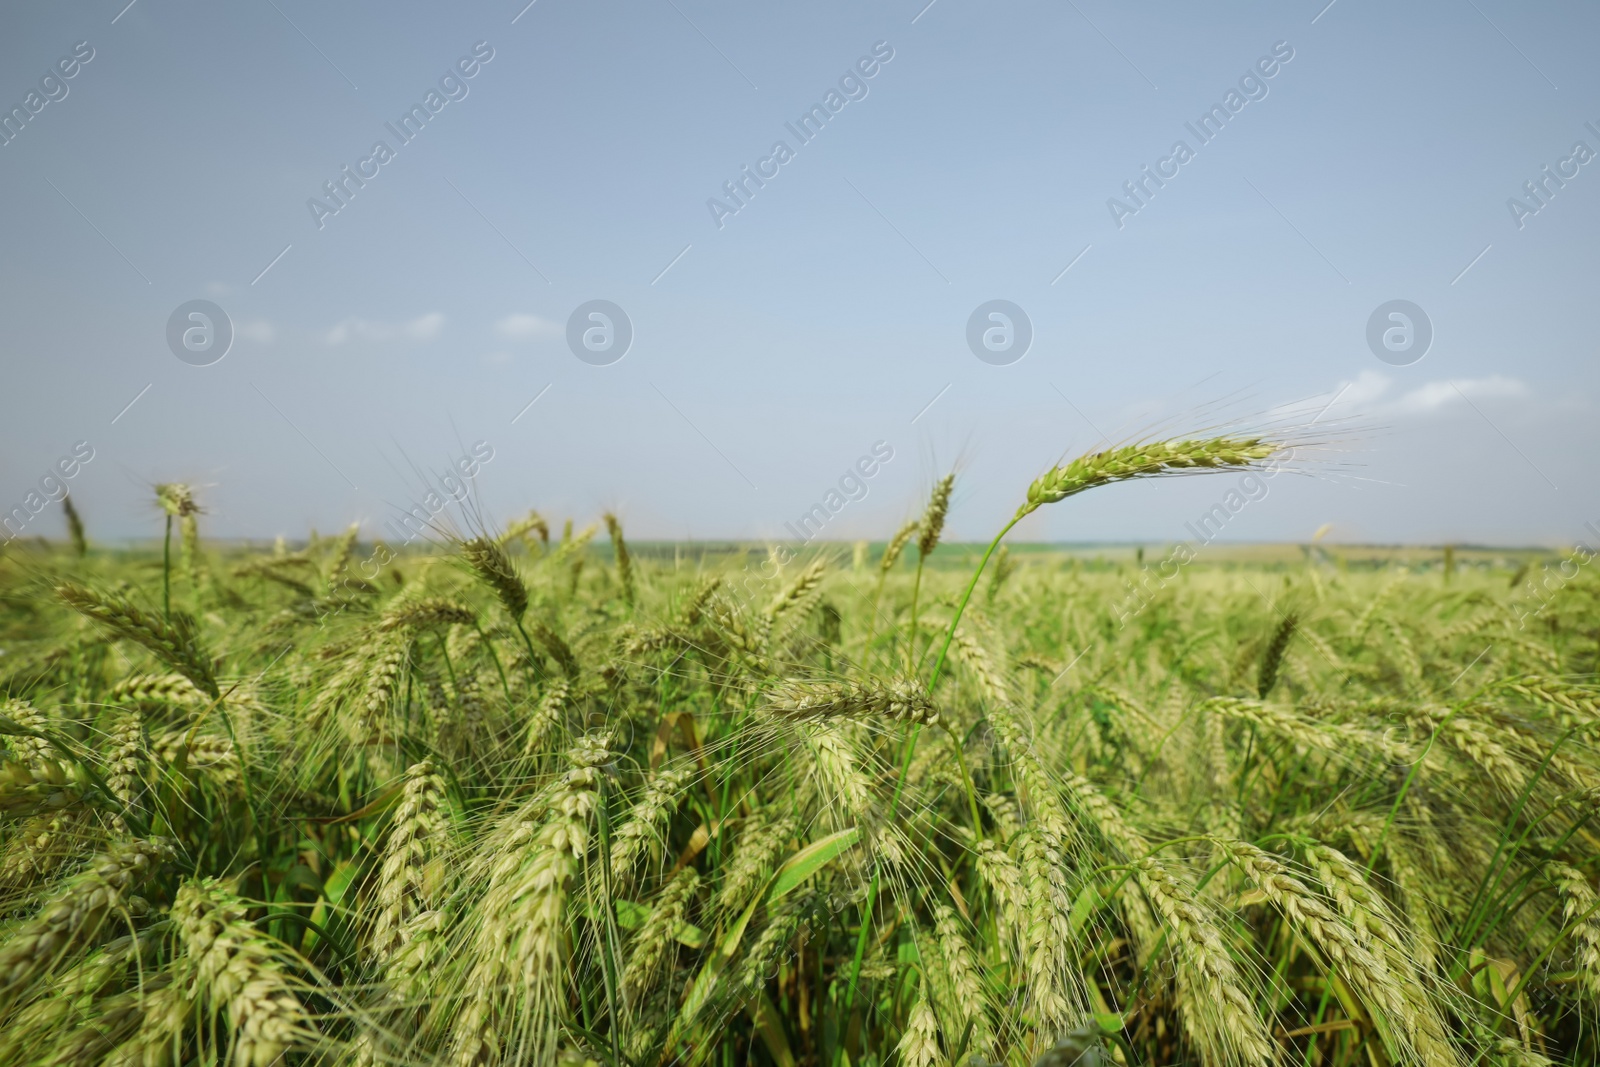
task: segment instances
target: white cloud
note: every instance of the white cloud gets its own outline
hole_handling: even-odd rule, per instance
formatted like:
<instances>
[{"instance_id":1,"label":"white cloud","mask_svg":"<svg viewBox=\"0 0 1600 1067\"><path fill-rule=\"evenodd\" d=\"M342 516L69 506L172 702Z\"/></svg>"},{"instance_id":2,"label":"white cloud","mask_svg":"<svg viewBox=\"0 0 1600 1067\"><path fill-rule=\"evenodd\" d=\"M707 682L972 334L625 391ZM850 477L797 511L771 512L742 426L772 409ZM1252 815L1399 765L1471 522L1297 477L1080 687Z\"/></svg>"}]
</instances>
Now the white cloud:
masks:
<instances>
[{"instance_id":1,"label":"white cloud","mask_svg":"<svg viewBox=\"0 0 1600 1067\"><path fill-rule=\"evenodd\" d=\"M1396 402L1395 406L1400 411L1422 413L1434 411L1449 404L1466 399L1520 397L1528 395L1530 391L1525 383L1517 379L1499 375L1492 375L1485 378L1430 382L1403 395Z\"/></svg>"},{"instance_id":2,"label":"white cloud","mask_svg":"<svg viewBox=\"0 0 1600 1067\"><path fill-rule=\"evenodd\" d=\"M444 317L441 313L435 312L423 316L405 325L405 330L408 336L417 340L431 340L437 337L442 330L444 322Z\"/></svg>"},{"instance_id":3,"label":"white cloud","mask_svg":"<svg viewBox=\"0 0 1600 1067\"><path fill-rule=\"evenodd\" d=\"M1360 408L1370 407L1384 396L1394 383L1389 376L1381 372L1369 369L1361 372L1354 381L1347 383L1348 388L1338 397L1338 403Z\"/></svg>"},{"instance_id":4,"label":"white cloud","mask_svg":"<svg viewBox=\"0 0 1600 1067\"><path fill-rule=\"evenodd\" d=\"M1482 378L1445 379L1428 382L1394 396L1395 379L1386 373L1368 369L1359 373L1355 379L1342 382L1329 393L1309 400L1277 409L1274 413L1283 416L1302 417L1322 412L1319 421L1329 417L1365 415L1413 415L1430 413L1468 397L1472 400L1531 396L1531 389L1521 380L1500 375L1492 375Z\"/></svg>"},{"instance_id":5,"label":"white cloud","mask_svg":"<svg viewBox=\"0 0 1600 1067\"><path fill-rule=\"evenodd\" d=\"M1381 372L1369 369L1361 371L1355 379L1342 381L1326 392L1274 408L1268 413L1270 422L1284 421L1293 424L1301 424L1309 420L1320 421L1329 418L1349 417L1358 413L1366 413L1387 393L1392 384L1392 378Z\"/></svg>"},{"instance_id":6,"label":"white cloud","mask_svg":"<svg viewBox=\"0 0 1600 1067\"><path fill-rule=\"evenodd\" d=\"M556 337L561 335L562 329L559 324L532 314L520 313L513 313L499 320L495 325L496 332L502 337L520 340L528 340L546 337Z\"/></svg>"},{"instance_id":7,"label":"white cloud","mask_svg":"<svg viewBox=\"0 0 1600 1067\"><path fill-rule=\"evenodd\" d=\"M396 340L419 341L433 340L440 334L445 320L441 313L433 312L407 322L395 323L351 317L344 319L333 327L326 336L326 343L330 345L340 345L350 341L392 341Z\"/></svg>"}]
</instances>

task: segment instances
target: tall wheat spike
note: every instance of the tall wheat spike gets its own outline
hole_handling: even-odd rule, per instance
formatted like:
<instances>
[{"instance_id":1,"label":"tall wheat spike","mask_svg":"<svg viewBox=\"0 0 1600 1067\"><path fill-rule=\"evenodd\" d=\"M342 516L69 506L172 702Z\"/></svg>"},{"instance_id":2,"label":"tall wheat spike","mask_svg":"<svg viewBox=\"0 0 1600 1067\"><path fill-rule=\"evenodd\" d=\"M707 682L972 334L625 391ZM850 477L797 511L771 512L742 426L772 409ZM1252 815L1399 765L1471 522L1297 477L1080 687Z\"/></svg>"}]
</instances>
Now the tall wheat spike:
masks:
<instances>
[{"instance_id":1,"label":"tall wheat spike","mask_svg":"<svg viewBox=\"0 0 1600 1067\"><path fill-rule=\"evenodd\" d=\"M69 535L75 556L82 558L87 555L88 548L83 522L70 492L63 496L61 501L64 515L68 525Z\"/></svg>"},{"instance_id":2,"label":"tall wheat spike","mask_svg":"<svg viewBox=\"0 0 1600 1067\"><path fill-rule=\"evenodd\" d=\"M1259 437L1216 437L1218 438L1139 443L1079 457L1042 475L1029 486L1025 502L1017 509L1019 519L1044 505L1057 502L1092 488L1114 482L1205 469L1241 469L1268 458L1282 450L1282 446Z\"/></svg>"},{"instance_id":3,"label":"tall wheat spike","mask_svg":"<svg viewBox=\"0 0 1600 1067\"><path fill-rule=\"evenodd\" d=\"M622 588L624 601L631 606L635 603L634 573L631 556L623 536L620 522L614 514L608 511L603 516L612 544L619 582Z\"/></svg>"},{"instance_id":4,"label":"tall wheat spike","mask_svg":"<svg viewBox=\"0 0 1600 1067\"><path fill-rule=\"evenodd\" d=\"M954 473L943 476L936 484L916 530L918 551L920 556L928 556L937 546L942 534L949 507L954 480Z\"/></svg>"}]
</instances>

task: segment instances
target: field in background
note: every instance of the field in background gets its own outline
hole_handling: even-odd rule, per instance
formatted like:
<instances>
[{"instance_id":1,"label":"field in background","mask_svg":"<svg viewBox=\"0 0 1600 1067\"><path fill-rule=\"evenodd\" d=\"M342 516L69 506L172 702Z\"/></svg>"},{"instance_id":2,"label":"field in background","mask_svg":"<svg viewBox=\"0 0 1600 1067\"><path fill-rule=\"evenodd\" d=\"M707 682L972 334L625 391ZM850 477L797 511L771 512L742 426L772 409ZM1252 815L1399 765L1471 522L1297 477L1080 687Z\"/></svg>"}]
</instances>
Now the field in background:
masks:
<instances>
[{"instance_id":1,"label":"field in background","mask_svg":"<svg viewBox=\"0 0 1600 1067\"><path fill-rule=\"evenodd\" d=\"M1225 1064L1587 1064L1600 1057L1592 1022L1600 997L1596 806L1600 801L1600 580L1571 552L1382 547L1213 545L1179 565L1168 546L1023 546L1001 550L963 599L981 549L909 527L895 545L814 544L793 556L758 545L625 544L619 524L563 540L534 515L493 537L399 553L345 535L274 547L205 543L181 499L169 549L14 545L0 562L0 1061L19 1064L316 1063Z\"/></svg>"}]
</instances>

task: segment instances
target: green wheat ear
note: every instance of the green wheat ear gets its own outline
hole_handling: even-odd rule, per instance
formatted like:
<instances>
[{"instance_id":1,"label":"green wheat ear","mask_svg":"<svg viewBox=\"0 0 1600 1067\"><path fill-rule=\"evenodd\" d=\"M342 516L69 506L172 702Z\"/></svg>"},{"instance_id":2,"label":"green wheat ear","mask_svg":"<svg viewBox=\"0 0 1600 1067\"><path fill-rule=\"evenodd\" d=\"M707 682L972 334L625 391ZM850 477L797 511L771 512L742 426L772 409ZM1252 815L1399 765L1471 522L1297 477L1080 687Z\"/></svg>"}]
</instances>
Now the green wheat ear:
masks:
<instances>
[{"instance_id":1,"label":"green wheat ear","mask_svg":"<svg viewBox=\"0 0 1600 1067\"><path fill-rule=\"evenodd\" d=\"M880 562L880 571L886 573L894 567L900 556L913 535L917 534L921 525L920 520L910 520L902 526L888 543Z\"/></svg>"},{"instance_id":2,"label":"green wheat ear","mask_svg":"<svg viewBox=\"0 0 1600 1067\"><path fill-rule=\"evenodd\" d=\"M118 637L129 639L143 646L174 670L182 674L214 700L220 694L211 665L200 644L193 619L181 613L174 613L166 620L147 614L122 595L101 593L71 582L59 585L56 591L61 600L87 618L99 623Z\"/></svg>"},{"instance_id":3,"label":"green wheat ear","mask_svg":"<svg viewBox=\"0 0 1600 1067\"><path fill-rule=\"evenodd\" d=\"M181 517L197 514L199 509L190 486L180 483L164 483L156 486L155 490L158 503L167 515Z\"/></svg>"},{"instance_id":4,"label":"green wheat ear","mask_svg":"<svg viewBox=\"0 0 1600 1067\"><path fill-rule=\"evenodd\" d=\"M479 578L494 594L514 620L521 620L526 613L528 602L528 592L505 550L498 542L486 537L478 537L461 543L460 550L462 557Z\"/></svg>"},{"instance_id":5,"label":"green wheat ear","mask_svg":"<svg viewBox=\"0 0 1600 1067\"><path fill-rule=\"evenodd\" d=\"M624 601L631 607L635 601L635 591L631 558L623 534L620 522L614 513L608 511L603 516L613 547L619 581L622 587Z\"/></svg>"},{"instance_id":6,"label":"green wheat ear","mask_svg":"<svg viewBox=\"0 0 1600 1067\"><path fill-rule=\"evenodd\" d=\"M1244 468L1269 458L1286 446L1258 437L1218 437L1210 439L1139 443L1079 457L1040 476L1029 487L1026 500L1018 509L1015 519L1020 519L1046 504L1054 503L1091 488L1118 481L1205 469L1222 470Z\"/></svg>"},{"instance_id":7,"label":"green wheat ear","mask_svg":"<svg viewBox=\"0 0 1600 1067\"><path fill-rule=\"evenodd\" d=\"M1138 443L1082 456L1042 474L1029 487L1025 501L987 547L953 615L942 646L934 662L928 684L930 691L935 686L960 618L987 563L1006 534L1025 517L1046 504L1055 503L1094 487L1121 481L1167 475L1245 469L1284 451L1287 445L1258 436L1221 436L1212 438Z\"/></svg>"},{"instance_id":8,"label":"green wheat ear","mask_svg":"<svg viewBox=\"0 0 1600 1067\"><path fill-rule=\"evenodd\" d=\"M1283 618L1264 652L1258 674L1258 697L1264 700L1276 683L1285 652L1297 627L1298 619L1294 613L1290 613Z\"/></svg>"},{"instance_id":9,"label":"green wheat ear","mask_svg":"<svg viewBox=\"0 0 1600 1067\"><path fill-rule=\"evenodd\" d=\"M82 558L87 555L87 544L84 525L70 494L64 495L61 502L68 526L70 537L74 552L77 557Z\"/></svg>"},{"instance_id":10,"label":"green wheat ear","mask_svg":"<svg viewBox=\"0 0 1600 1067\"><path fill-rule=\"evenodd\" d=\"M925 556L931 553L938 545L947 516L955 474L951 473L941 478L932 491L929 502L916 530L918 541L919 555Z\"/></svg>"}]
</instances>

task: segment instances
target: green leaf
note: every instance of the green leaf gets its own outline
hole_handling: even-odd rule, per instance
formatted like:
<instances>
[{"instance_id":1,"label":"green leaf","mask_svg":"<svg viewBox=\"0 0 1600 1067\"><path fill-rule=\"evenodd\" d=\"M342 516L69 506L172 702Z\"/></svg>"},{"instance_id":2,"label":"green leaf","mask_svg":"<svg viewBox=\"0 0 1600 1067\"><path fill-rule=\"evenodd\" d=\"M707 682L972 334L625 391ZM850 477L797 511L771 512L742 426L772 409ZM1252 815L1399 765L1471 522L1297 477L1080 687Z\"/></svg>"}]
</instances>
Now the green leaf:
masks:
<instances>
[{"instance_id":1,"label":"green leaf","mask_svg":"<svg viewBox=\"0 0 1600 1067\"><path fill-rule=\"evenodd\" d=\"M635 902L618 899L616 903L616 918L618 926L631 930L642 926L651 914L653 909Z\"/></svg>"},{"instance_id":2,"label":"green leaf","mask_svg":"<svg viewBox=\"0 0 1600 1067\"><path fill-rule=\"evenodd\" d=\"M739 919L726 935L718 949L707 962L697 976L676 1017L668 1043L669 1048L681 1025L694 1022L700 1010L710 998L718 980L736 954L743 936L762 898L758 895L750 903Z\"/></svg>"},{"instance_id":3,"label":"green leaf","mask_svg":"<svg viewBox=\"0 0 1600 1067\"><path fill-rule=\"evenodd\" d=\"M292 889L301 888L320 894L325 892L323 881L305 863L296 863L285 872L273 898L280 901L292 899Z\"/></svg>"},{"instance_id":4,"label":"green leaf","mask_svg":"<svg viewBox=\"0 0 1600 1067\"><path fill-rule=\"evenodd\" d=\"M747 1009L774 1062L780 1067L795 1067L796 1061L785 1034L781 1015L763 989Z\"/></svg>"},{"instance_id":5,"label":"green leaf","mask_svg":"<svg viewBox=\"0 0 1600 1067\"><path fill-rule=\"evenodd\" d=\"M685 1028L694 1024L700 1011L711 998L721 977L737 953L744 934L758 908L764 901L770 903L781 899L827 863L855 844L859 836L859 828L851 828L825 837L799 850L777 871L765 896L757 894L698 973L675 1018L666 1045L672 1047ZM675 929L675 937L692 947L700 947L682 937L683 932ZM700 944L704 943L704 934L700 932Z\"/></svg>"},{"instance_id":6,"label":"green leaf","mask_svg":"<svg viewBox=\"0 0 1600 1067\"><path fill-rule=\"evenodd\" d=\"M1085 885L1074 902L1069 916L1070 928L1074 933L1078 932L1093 913L1099 907L1101 900L1097 886L1092 882Z\"/></svg>"},{"instance_id":7,"label":"green leaf","mask_svg":"<svg viewBox=\"0 0 1600 1067\"><path fill-rule=\"evenodd\" d=\"M346 859L337 864L324 883L322 889L323 894L329 902L336 906L342 903L345 894L359 872L359 864L353 859Z\"/></svg>"},{"instance_id":8,"label":"green leaf","mask_svg":"<svg viewBox=\"0 0 1600 1067\"><path fill-rule=\"evenodd\" d=\"M645 905L625 900L617 900L616 905L617 925L624 929L632 930L641 927L653 913L653 909ZM706 944L706 933L701 928L679 920L675 925L673 933L674 939L687 947L698 949Z\"/></svg>"},{"instance_id":9,"label":"green leaf","mask_svg":"<svg viewBox=\"0 0 1600 1067\"><path fill-rule=\"evenodd\" d=\"M819 869L854 845L859 837L859 828L853 827L825 837L808 845L797 852L779 869L767 899L771 902L779 900L801 884Z\"/></svg>"}]
</instances>

